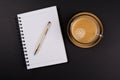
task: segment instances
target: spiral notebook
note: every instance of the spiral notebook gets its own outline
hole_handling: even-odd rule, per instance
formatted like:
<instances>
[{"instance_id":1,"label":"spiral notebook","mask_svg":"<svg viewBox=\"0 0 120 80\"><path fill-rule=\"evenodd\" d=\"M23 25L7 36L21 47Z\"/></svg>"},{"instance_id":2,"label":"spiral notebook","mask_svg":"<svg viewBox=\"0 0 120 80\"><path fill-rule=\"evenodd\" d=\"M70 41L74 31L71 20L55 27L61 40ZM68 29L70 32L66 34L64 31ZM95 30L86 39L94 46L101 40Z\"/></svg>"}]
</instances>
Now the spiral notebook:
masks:
<instances>
[{"instance_id":1,"label":"spiral notebook","mask_svg":"<svg viewBox=\"0 0 120 80\"><path fill-rule=\"evenodd\" d=\"M67 61L66 51L65 48L61 31L59 22L58 15L57 11L56 6L52 6L54 7L43 8L45 9L36 10L24 13L19 14L17 15L18 19L18 21L21 37L23 48L25 58L27 69L31 69L41 67L52 65L68 62ZM48 28L45 28L49 26L49 30ZM45 33L45 35L43 34ZM44 35L44 38L43 36Z\"/></svg>"}]
</instances>

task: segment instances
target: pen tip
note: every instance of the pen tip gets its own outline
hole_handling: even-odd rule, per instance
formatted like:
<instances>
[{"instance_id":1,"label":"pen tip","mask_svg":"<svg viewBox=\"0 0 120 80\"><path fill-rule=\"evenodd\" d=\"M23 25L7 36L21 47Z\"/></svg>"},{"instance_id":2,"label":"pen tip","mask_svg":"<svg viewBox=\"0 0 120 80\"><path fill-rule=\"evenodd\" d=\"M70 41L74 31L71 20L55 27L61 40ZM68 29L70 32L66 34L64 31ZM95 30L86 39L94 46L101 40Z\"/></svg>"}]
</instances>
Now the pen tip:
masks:
<instances>
[{"instance_id":1,"label":"pen tip","mask_svg":"<svg viewBox=\"0 0 120 80\"><path fill-rule=\"evenodd\" d=\"M34 54L35 56L37 51L37 49Z\"/></svg>"},{"instance_id":2,"label":"pen tip","mask_svg":"<svg viewBox=\"0 0 120 80\"><path fill-rule=\"evenodd\" d=\"M51 21L47 22L50 23L51 23Z\"/></svg>"}]
</instances>

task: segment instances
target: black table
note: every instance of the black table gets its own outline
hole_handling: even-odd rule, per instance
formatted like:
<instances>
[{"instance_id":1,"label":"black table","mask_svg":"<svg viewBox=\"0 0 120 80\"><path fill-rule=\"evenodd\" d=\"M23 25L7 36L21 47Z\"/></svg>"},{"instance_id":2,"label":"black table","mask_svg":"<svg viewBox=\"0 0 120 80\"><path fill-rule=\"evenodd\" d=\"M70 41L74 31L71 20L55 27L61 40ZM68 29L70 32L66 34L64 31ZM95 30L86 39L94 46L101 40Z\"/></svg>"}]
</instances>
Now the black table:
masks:
<instances>
[{"instance_id":1,"label":"black table","mask_svg":"<svg viewBox=\"0 0 120 80\"><path fill-rule=\"evenodd\" d=\"M120 5L119 1L111 0L112 1L98 0L48 0L0 0L0 78L19 79L23 79L44 80L48 79L50 80L54 79L58 80L120 80L120 36L119 38L120 30L120 8L119 10ZM69 62L68 63L52 66L34 69L32 70L27 70L25 64L24 57L21 44L19 32L17 24L16 15L19 13L21 13L34 10L43 8L51 6L53 6L56 5L58 9L59 16L61 27L66 49ZM87 49L85 49L79 48L75 46L69 41L66 30L67 28L67 24L70 18L75 14L81 12L85 12L83 11L91 12L95 14L100 18L103 23L104 27L104 37L97 46Z\"/></svg>"}]
</instances>

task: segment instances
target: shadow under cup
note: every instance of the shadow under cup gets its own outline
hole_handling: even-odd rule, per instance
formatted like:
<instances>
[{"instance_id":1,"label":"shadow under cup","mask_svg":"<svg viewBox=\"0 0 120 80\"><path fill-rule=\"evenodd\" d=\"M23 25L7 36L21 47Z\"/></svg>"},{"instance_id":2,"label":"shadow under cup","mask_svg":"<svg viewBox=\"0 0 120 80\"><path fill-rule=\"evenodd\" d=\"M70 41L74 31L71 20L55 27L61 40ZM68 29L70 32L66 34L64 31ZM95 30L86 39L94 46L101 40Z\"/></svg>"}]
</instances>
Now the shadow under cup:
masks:
<instances>
[{"instance_id":1,"label":"shadow under cup","mask_svg":"<svg viewBox=\"0 0 120 80\"><path fill-rule=\"evenodd\" d=\"M101 22L98 17L91 13L85 12L81 12L83 13L79 13L72 17L69 22L67 27L67 31L69 38L73 44L74 44L79 47L84 48L89 48L95 46L101 39L103 35L103 26Z\"/></svg>"}]
</instances>

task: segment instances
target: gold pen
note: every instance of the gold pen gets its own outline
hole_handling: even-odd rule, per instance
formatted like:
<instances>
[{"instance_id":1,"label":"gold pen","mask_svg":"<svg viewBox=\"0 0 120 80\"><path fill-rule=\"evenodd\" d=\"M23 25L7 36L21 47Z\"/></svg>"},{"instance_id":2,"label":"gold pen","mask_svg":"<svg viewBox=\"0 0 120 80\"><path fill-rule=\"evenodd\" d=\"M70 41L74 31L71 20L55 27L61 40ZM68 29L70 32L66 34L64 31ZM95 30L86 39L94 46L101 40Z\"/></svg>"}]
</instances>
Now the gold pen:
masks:
<instances>
[{"instance_id":1,"label":"gold pen","mask_svg":"<svg viewBox=\"0 0 120 80\"><path fill-rule=\"evenodd\" d=\"M51 25L51 22L49 21L43 31L41 35L41 38L40 38L38 46L35 48L35 52L34 55L36 55L38 50L39 50L39 48L43 42L48 31Z\"/></svg>"}]
</instances>

